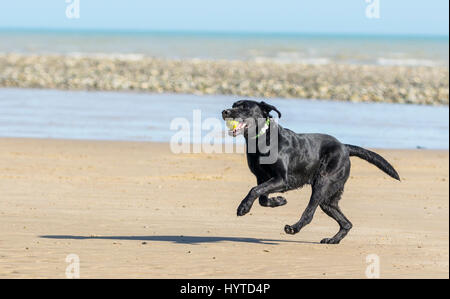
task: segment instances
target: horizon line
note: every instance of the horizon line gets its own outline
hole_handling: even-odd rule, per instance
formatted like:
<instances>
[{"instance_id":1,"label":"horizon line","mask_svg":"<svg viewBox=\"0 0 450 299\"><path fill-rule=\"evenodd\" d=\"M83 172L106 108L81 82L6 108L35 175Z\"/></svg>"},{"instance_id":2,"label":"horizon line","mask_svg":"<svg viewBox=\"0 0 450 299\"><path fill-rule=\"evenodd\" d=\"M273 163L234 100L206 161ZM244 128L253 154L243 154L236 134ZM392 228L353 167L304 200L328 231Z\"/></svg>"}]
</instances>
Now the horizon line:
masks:
<instances>
[{"instance_id":1,"label":"horizon line","mask_svg":"<svg viewBox=\"0 0 450 299\"><path fill-rule=\"evenodd\" d=\"M449 34L429 33L404 33L398 32L386 33L364 32L350 32L316 31L261 31L245 30L241 31L231 30L203 30L181 29L135 29L131 28L127 29L111 28L74 28L60 27L56 28L42 27L35 28L31 27L0 27L0 31L44 32L55 32L78 33L128 33L135 34L150 33L159 34L163 33L200 35L211 34L234 35L274 35L297 36L306 35L327 36L331 35L340 36L368 36L372 37L383 36L412 37L422 37L449 38Z\"/></svg>"}]
</instances>

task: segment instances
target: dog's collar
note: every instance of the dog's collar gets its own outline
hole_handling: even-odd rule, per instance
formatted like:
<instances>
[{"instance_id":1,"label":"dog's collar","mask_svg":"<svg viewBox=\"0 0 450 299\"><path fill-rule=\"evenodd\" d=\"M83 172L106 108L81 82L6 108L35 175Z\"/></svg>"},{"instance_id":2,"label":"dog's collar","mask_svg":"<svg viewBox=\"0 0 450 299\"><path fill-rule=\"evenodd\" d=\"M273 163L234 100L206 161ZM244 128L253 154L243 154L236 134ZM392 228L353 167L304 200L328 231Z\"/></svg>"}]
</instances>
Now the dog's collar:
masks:
<instances>
[{"instance_id":1,"label":"dog's collar","mask_svg":"<svg viewBox=\"0 0 450 299\"><path fill-rule=\"evenodd\" d=\"M269 129L270 125L270 118L267 118L267 119L263 127L258 134L254 137L252 138L255 139L256 139L265 134L268 129Z\"/></svg>"}]
</instances>

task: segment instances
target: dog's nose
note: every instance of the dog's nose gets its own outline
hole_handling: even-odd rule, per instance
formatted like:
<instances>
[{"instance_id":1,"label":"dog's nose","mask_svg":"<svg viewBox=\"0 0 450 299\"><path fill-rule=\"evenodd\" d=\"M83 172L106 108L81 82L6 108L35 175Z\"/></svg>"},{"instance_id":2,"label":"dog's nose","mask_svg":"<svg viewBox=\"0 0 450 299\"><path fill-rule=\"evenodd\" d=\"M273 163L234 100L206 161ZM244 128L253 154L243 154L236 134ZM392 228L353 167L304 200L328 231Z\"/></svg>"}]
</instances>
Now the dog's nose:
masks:
<instances>
[{"instance_id":1,"label":"dog's nose","mask_svg":"<svg viewBox=\"0 0 450 299\"><path fill-rule=\"evenodd\" d=\"M228 110L224 110L223 112L222 110L222 115L224 119L229 117L230 115L230 111Z\"/></svg>"}]
</instances>

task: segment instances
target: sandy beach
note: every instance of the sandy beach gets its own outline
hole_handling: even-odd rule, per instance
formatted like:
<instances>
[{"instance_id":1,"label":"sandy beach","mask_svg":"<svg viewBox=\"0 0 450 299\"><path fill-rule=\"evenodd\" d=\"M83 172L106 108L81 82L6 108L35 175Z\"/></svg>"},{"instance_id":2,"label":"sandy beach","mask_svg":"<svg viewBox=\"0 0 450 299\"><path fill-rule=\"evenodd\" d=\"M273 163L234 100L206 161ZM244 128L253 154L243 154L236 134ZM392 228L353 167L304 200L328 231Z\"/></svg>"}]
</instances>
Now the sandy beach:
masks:
<instances>
[{"instance_id":1,"label":"sandy beach","mask_svg":"<svg viewBox=\"0 0 450 299\"><path fill-rule=\"evenodd\" d=\"M377 150L395 166L402 178L401 184L389 178L373 166L357 159L352 159L352 173L341 204L343 211L355 226L341 245L317 245L322 238L332 236L339 228L334 221L318 210L312 223L296 236L288 236L283 231L284 225L296 222L308 202L310 187L285 194L289 205L275 209L263 208L255 204L250 214L242 218L236 216L236 207L255 182L246 165L243 154L220 154L173 155L166 143L101 142L34 139L0 139L0 278L65 278L66 258L71 253L80 257L80 278L365 278L366 257L371 254L379 255L381 278L449 278L449 151L399 150Z\"/></svg>"}]
</instances>

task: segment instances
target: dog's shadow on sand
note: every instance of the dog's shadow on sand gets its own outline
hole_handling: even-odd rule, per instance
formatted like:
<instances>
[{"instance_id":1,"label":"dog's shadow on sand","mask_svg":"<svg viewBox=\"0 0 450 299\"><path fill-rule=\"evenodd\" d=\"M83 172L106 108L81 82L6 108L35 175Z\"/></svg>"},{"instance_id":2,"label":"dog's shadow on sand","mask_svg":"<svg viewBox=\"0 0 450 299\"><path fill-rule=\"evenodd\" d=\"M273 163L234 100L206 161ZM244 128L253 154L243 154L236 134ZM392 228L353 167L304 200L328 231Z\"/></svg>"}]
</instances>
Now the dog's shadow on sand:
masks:
<instances>
[{"instance_id":1,"label":"dog's shadow on sand","mask_svg":"<svg viewBox=\"0 0 450 299\"><path fill-rule=\"evenodd\" d=\"M41 238L49 239L70 240L114 240L131 241L154 242L165 242L177 244L188 244L192 245L210 243L226 242L245 243L249 243L269 245L278 245L281 243L315 244L319 244L320 243L314 242L287 240L263 239L254 238L236 237L199 236L174 236L166 235L144 236L85 236L63 235L42 235Z\"/></svg>"}]
</instances>

